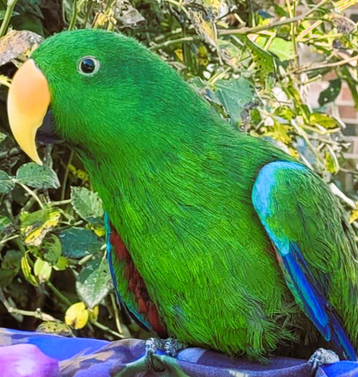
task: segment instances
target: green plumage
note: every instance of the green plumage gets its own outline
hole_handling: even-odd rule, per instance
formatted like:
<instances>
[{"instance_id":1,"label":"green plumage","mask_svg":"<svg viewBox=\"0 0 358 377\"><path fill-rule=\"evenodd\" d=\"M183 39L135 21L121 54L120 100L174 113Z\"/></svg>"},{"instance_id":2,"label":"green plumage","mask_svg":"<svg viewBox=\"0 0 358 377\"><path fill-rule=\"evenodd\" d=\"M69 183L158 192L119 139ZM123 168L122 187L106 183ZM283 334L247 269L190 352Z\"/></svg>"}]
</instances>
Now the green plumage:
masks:
<instances>
[{"instance_id":1,"label":"green plumage","mask_svg":"<svg viewBox=\"0 0 358 377\"><path fill-rule=\"evenodd\" d=\"M304 337L314 338L318 333L304 312L304 306L278 263L275 249L265 227L270 226L283 236L297 243L313 276L322 287L326 299L340 319L357 349L358 322L357 287L357 253L352 234L341 206L324 183L310 171L278 173L270 199L271 212L267 219L259 218L252 199L253 188L262 168L274 161L294 163L294 159L265 141L238 132L225 123L172 69L134 40L114 33L82 30L57 35L45 41L33 55L33 59L48 80L52 99L52 108L56 121L56 133L79 153L102 200L111 222L121 237L170 335L193 345L210 347L227 352L259 358L275 350L280 345L297 342L302 344ZM137 306L125 276L125 264L113 258L117 287L129 308ZM78 73L79 60L85 56L95 56L100 63L99 71L91 77Z\"/></svg>"}]
</instances>

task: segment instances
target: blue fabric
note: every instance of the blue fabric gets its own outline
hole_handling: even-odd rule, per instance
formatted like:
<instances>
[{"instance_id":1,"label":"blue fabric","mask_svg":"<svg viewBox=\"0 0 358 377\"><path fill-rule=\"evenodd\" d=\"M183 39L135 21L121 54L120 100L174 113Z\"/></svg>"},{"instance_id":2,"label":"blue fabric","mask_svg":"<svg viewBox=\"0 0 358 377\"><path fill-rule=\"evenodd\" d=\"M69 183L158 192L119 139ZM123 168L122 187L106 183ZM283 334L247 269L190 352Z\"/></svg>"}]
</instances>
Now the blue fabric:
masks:
<instances>
[{"instance_id":1,"label":"blue fabric","mask_svg":"<svg viewBox=\"0 0 358 377\"><path fill-rule=\"evenodd\" d=\"M4 329L0 329L0 377L108 377L112 376L121 377L168 377L231 377L235 376L246 377L310 377L310 365L303 360L281 357L270 358L267 364L249 361L243 358L235 358L227 356L221 353L199 348L188 348L180 352L176 358L158 354L154 358L156 365L162 367L165 371L156 373L147 369L147 364L144 355L145 346L143 340L127 339L114 342L109 342L95 339L75 338L66 338L54 335ZM330 365L323 366L316 372L316 377L349 377L358 376L358 362L343 361Z\"/></svg>"},{"instance_id":2,"label":"blue fabric","mask_svg":"<svg viewBox=\"0 0 358 377\"><path fill-rule=\"evenodd\" d=\"M68 359L80 353L83 355L92 354L109 343L107 341L94 339L80 338L71 338L48 334L43 334L25 331L9 330L0 329L0 345L5 345L4 339L8 338L10 343L8 344L31 344L36 346L48 357L56 359L60 361Z\"/></svg>"}]
</instances>

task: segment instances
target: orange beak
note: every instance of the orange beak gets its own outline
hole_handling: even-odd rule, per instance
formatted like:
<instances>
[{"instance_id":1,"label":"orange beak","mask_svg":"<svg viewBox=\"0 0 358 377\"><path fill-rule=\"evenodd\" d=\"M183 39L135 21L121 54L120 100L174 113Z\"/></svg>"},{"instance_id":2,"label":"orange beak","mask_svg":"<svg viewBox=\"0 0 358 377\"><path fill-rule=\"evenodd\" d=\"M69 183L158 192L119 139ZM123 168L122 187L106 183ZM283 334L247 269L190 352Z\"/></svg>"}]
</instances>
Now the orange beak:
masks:
<instances>
[{"instance_id":1,"label":"orange beak","mask_svg":"<svg viewBox=\"0 0 358 377\"><path fill-rule=\"evenodd\" d=\"M20 146L31 159L42 166L42 162L38 155L35 141L37 129L41 126L50 104L50 94L47 80L40 70L36 66L31 58L21 66L14 76L8 95L8 114L10 126L13 134L16 140Z\"/></svg>"}]
</instances>

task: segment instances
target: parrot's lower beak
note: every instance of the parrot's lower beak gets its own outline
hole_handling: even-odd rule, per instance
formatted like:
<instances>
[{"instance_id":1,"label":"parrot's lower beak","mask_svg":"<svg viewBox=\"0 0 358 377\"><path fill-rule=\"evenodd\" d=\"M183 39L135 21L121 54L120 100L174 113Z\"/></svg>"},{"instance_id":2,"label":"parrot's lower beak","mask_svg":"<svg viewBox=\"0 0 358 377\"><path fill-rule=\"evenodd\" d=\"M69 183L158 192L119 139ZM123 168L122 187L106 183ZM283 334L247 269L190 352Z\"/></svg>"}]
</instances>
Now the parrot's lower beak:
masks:
<instances>
[{"instance_id":1,"label":"parrot's lower beak","mask_svg":"<svg viewBox=\"0 0 358 377\"><path fill-rule=\"evenodd\" d=\"M47 144L51 143L51 144L64 142L63 141L63 140L58 137L55 132L55 120L51 108L49 108L43 120L41 127L38 128L36 135L36 141Z\"/></svg>"},{"instance_id":2,"label":"parrot's lower beak","mask_svg":"<svg viewBox=\"0 0 358 377\"><path fill-rule=\"evenodd\" d=\"M21 66L14 76L8 95L8 112L10 127L17 142L27 155L34 161L42 166L42 162L38 155L36 147L36 133L43 123L51 100L48 83L45 77L37 67L31 58Z\"/></svg>"}]
</instances>

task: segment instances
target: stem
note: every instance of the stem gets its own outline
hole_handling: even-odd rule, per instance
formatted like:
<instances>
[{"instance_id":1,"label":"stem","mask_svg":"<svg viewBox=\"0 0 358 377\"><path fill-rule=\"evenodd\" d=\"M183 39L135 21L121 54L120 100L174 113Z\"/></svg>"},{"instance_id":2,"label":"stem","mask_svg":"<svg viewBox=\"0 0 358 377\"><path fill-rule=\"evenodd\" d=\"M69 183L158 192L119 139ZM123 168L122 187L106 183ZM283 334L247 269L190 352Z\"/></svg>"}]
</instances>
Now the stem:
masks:
<instances>
[{"instance_id":1,"label":"stem","mask_svg":"<svg viewBox=\"0 0 358 377\"><path fill-rule=\"evenodd\" d=\"M279 21L266 25L262 25L255 27L251 28L229 29L224 29L218 30L218 34L220 35L241 34L245 35L249 34L253 34L261 31L268 30L281 26L287 25L293 23L298 22L304 19L331 0L322 0L321 2L309 10L309 11L302 15L287 19Z\"/></svg>"},{"instance_id":2,"label":"stem","mask_svg":"<svg viewBox=\"0 0 358 377\"><path fill-rule=\"evenodd\" d=\"M228 72L233 68L231 67L229 67L224 70L226 71L216 73L209 81L209 85L213 86L218 80L223 79Z\"/></svg>"},{"instance_id":3,"label":"stem","mask_svg":"<svg viewBox=\"0 0 358 377\"><path fill-rule=\"evenodd\" d=\"M351 57L337 62L320 65L309 67L303 67L292 71L291 74L293 73L295 74L304 73L316 70L326 69L327 68L331 68L344 65L354 61L358 60L358 54L357 56Z\"/></svg>"},{"instance_id":4,"label":"stem","mask_svg":"<svg viewBox=\"0 0 358 377\"><path fill-rule=\"evenodd\" d=\"M45 208L44 207L41 201L35 192L31 190L25 185L21 183L16 180L14 181L21 186L26 191L37 201L41 209Z\"/></svg>"},{"instance_id":5,"label":"stem","mask_svg":"<svg viewBox=\"0 0 358 377\"><path fill-rule=\"evenodd\" d=\"M4 306L4 307L8 310L9 314L12 307L11 305L5 297L5 295L1 287L0 288L0 302L2 302ZM20 314L18 315L14 313L11 313L14 318L19 322L21 322L23 321L23 317Z\"/></svg>"},{"instance_id":6,"label":"stem","mask_svg":"<svg viewBox=\"0 0 358 377\"><path fill-rule=\"evenodd\" d=\"M313 37L309 37L302 39L301 38L297 39L297 42L305 43L314 42L318 40L328 39L332 39L341 38L342 36L342 34L327 34L320 36L316 35L313 39Z\"/></svg>"},{"instance_id":7,"label":"stem","mask_svg":"<svg viewBox=\"0 0 358 377\"><path fill-rule=\"evenodd\" d=\"M23 207L22 210L23 211L27 211L27 213L36 202L36 200L32 197L30 197ZM17 217L21 216L20 215L20 213L19 213Z\"/></svg>"},{"instance_id":8,"label":"stem","mask_svg":"<svg viewBox=\"0 0 358 377\"><path fill-rule=\"evenodd\" d=\"M190 15L188 11L181 3L177 2L174 0L164 0L167 2L171 4L176 6L184 12L188 19L189 18L190 20Z\"/></svg>"},{"instance_id":9,"label":"stem","mask_svg":"<svg viewBox=\"0 0 358 377\"><path fill-rule=\"evenodd\" d=\"M297 49L296 36L296 25L297 24L293 23L291 25L291 36L293 47L294 52L295 66L298 67L299 65L299 58ZM297 2L295 1L294 0L293 7L291 7L291 2L290 0L286 0L286 3L290 17L293 18L294 18L294 14L295 16Z\"/></svg>"},{"instance_id":10,"label":"stem","mask_svg":"<svg viewBox=\"0 0 358 377\"><path fill-rule=\"evenodd\" d=\"M11 200L5 199L4 202L5 207L9 217L13 224L16 225L15 219L12 212L12 205L10 201Z\"/></svg>"},{"instance_id":11,"label":"stem","mask_svg":"<svg viewBox=\"0 0 358 377\"><path fill-rule=\"evenodd\" d=\"M112 330L108 327L92 319L90 323L104 331L108 332L113 335L121 339L125 338L124 337L124 336Z\"/></svg>"},{"instance_id":12,"label":"stem","mask_svg":"<svg viewBox=\"0 0 358 377\"><path fill-rule=\"evenodd\" d=\"M117 328L119 332L119 333L123 334L123 330L120 321L118 309L116 302L115 295L112 293L110 293L110 297L111 301L115 316L115 320Z\"/></svg>"},{"instance_id":13,"label":"stem","mask_svg":"<svg viewBox=\"0 0 358 377\"><path fill-rule=\"evenodd\" d=\"M78 0L74 0L73 7L73 11L70 23L68 27L68 30L72 30L74 27L75 26L78 12L77 6Z\"/></svg>"},{"instance_id":14,"label":"stem","mask_svg":"<svg viewBox=\"0 0 358 377\"><path fill-rule=\"evenodd\" d=\"M334 195L338 196L340 199L350 207L353 209L357 209L357 208L354 201L346 196L332 181L329 185L330 188Z\"/></svg>"},{"instance_id":15,"label":"stem","mask_svg":"<svg viewBox=\"0 0 358 377\"><path fill-rule=\"evenodd\" d=\"M68 307L72 305L72 304L69 299L62 294L50 281L46 281L45 283L61 301L65 303Z\"/></svg>"},{"instance_id":16,"label":"stem","mask_svg":"<svg viewBox=\"0 0 358 377\"><path fill-rule=\"evenodd\" d=\"M170 45L182 42L188 42L193 41L198 39L198 37L194 36L192 37L188 37L180 38L175 40L171 40L167 41L155 46L149 48L149 50L154 51L155 51L164 47L166 47Z\"/></svg>"},{"instance_id":17,"label":"stem","mask_svg":"<svg viewBox=\"0 0 358 377\"><path fill-rule=\"evenodd\" d=\"M66 190L67 181L69 173L69 165L71 164L74 154L73 150L71 150L71 151L68 162L66 168L63 180L61 194L61 200L64 200L65 196Z\"/></svg>"},{"instance_id":18,"label":"stem","mask_svg":"<svg viewBox=\"0 0 358 377\"><path fill-rule=\"evenodd\" d=\"M80 260L79 260L77 264L81 266L83 265L93 258L93 255L91 254L89 255L88 255L84 257Z\"/></svg>"},{"instance_id":19,"label":"stem","mask_svg":"<svg viewBox=\"0 0 358 377\"><path fill-rule=\"evenodd\" d=\"M344 168L340 168L340 171L348 174L358 176L358 172L356 171L352 171Z\"/></svg>"},{"instance_id":20,"label":"stem","mask_svg":"<svg viewBox=\"0 0 358 377\"><path fill-rule=\"evenodd\" d=\"M313 146L309 139L307 133L302 130L293 122L292 123L292 124L296 131L305 141L309 148L315 156L318 162L320 162L324 167L324 162L320 155L318 154L316 150Z\"/></svg>"},{"instance_id":21,"label":"stem","mask_svg":"<svg viewBox=\"0 0 358 377\"><path fill-rule=\"evenodd\" d=\"M357 2L357 0L343 0L336 3L336 5L340 11L341 12L342 12L352 6L356 4Z\"/></svg>"},{"instance_id":22,"label":"stem","mask_svg":"<svg viewBox=\"0 0 358 377\"><path fill-rule=\"evenodd\" d=\"M87 10L84 22L84 27L85 29L87 24L92 8L93 0L88 0L87 9Z\"/></svg>"},{"instance_id":23,"label":"stem","mask_svg":"<svg viewBox=\"0 0 358 377\"><path fill-rule=\"evenodd\" d=\"M50 204L53 206L66 205L71 203L72 201L72 199L65 199L67 200L55 201L51 202Z\"/></svg>"},{"instance_id":24,"label":"stem","mask_svg":"<svg viewBox=\"0 0 358 377\"><path fill-rule=\"evenodd\" d=\"M316 134L322 135L333 134L339 132L340 130L341 129L337 128L329 130L325 130L323 131L317 128L312 127L304 124L300 124L300 127L303 129L305 129L311 132L318 133Z\"/></svg>"},{"instance_id":25,"label":"stem","mask_svg":"<svg viewBox=\"0 0 358 377\"><path fill-rule=\"evenodd\" d=\"M21 239L20 238L18 238L16 239L14 240L22 253L24 257L26 253L26 248L25 248Z\"/></svg>"},{"instance_id":26,"label":"stem","mask_svg":"<svg viewBox=\"0 0 358 377\"><path fill-rule=\"evenodd\" d=\"M337 2L335 5L335 7L339 9L340 12L342 12L357 3L357 0L344 0ZM301 39L310 32L320 25L323 21L324 20L318 20L307 29L304 30L298 37L298 39Z\"/></svg>"},{"instance_id":27,"label":"stem","mask_svg":"<svg viewBox=\"0 0 358 377\"><path fill-rule=\"evenodd\" d=\"M15 235L10 237L9 237L0 241L0 245L4 244L11 240L18 238L19 238L19 235Z\"/></svg>"},{"instance_id":28,"label":"stem","mask_svg":"<svg viewBox=\"0 0 358 377\"><path fill-rule=\"evenodd\" d=\"M4 36L6 34L9 23L13 12L13 10L17 2L17 0L8 0L5 15L1 25L0 32L0 38Z\"/></svg>"},{"instance_id":29,"label":"stem","mask_svg":"<svg viewBox=\"0 0 358 377\"><path fill-rule=\"evenodd\" d=\"M154 38L153 41L158 42L161 40L165 39L170 36L183 33L182 32L182 28L178 28L176 29L171 31L170 33L162 34ZM153 31L148 31L151 32L155 32Z\"/></svg>"},{"instance_id":30,"label":"stem","mask_svg":"<svg viewBox=\"0 0 358 377\"><path fill-rule=\"evenodd\" d=\"M43 320L41 321L57 321L57 319L48 314L44 313L40 311L28 311L15 308L11 307L7 307L7 309L10 314L14 314L33 317Z\"/></svg>"}]
</instances>

